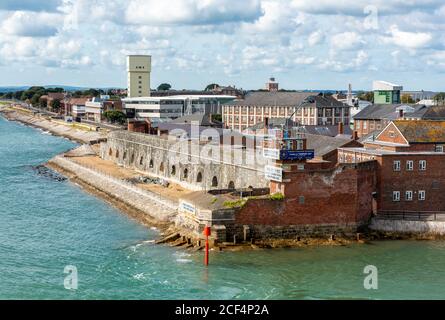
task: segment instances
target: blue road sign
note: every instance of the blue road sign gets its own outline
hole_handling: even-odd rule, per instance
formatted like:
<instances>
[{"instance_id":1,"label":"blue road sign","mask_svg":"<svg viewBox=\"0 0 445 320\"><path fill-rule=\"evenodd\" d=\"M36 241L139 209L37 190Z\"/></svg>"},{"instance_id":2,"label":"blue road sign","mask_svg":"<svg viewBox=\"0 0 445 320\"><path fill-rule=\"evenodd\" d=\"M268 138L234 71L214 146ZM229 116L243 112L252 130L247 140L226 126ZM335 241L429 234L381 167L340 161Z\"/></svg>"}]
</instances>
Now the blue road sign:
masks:
<instances>
[{"instance_id":1,"label":"blue road sign","mask_svg":"<svg viewBox=\"0 0 445 320\"><path fill-rule=\"evenodd\" d=\"M297 151L287 150L280 150L280 160L309 160L314 158L315 154L314 150L306 150L300 151L302 150Z\"/></svg>"}]
</instances>

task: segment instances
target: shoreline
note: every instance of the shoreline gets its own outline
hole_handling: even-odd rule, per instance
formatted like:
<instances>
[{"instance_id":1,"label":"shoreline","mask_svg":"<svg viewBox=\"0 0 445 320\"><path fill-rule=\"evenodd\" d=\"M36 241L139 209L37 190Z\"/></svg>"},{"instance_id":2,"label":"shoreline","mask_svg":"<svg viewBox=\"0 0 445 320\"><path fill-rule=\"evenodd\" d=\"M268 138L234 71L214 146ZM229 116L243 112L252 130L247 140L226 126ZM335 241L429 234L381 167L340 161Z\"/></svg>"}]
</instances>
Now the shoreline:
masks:
<instances>
[{"instance_id":1,"label":"shoreline","mask_svg":"<svg viewBox=\"0 0 445 320\"><path fill-rule=\"evenodd\" d=\"M72 182L76 184L89 193L103 200L130 218L147 227L156 227L159 231L160 240L155 241L159 244L167 244L171 246L197 250L202 250L202 239L192 239L186 230L175 227L174 220L168 221L161 221L146 211L138 208L130 202L118 197L111 192L104 190L80 177L76 172L68 170L56 163L53 158L44 165L68 178ZM218 244L213 246L216 251L239 251L257 249L280 248L298 248L316 246L343 246L353 244L364 244L370 241L387 240L414 240L418 241L431 240L442 240L445 238L439 236L423 234L407 234L391 232L380 232L368 230L360 234L360 238L355 239L339 237L332 239L321 238L283 239L273 239L257 240L251 243L241 243L237 244L227 243ZM92 132L82 132L80 136L76 134L79 130L72 128L67 128L73 131L67 134L58 130L54 130L54 126L60 126L61 124L54 124L50 120L39 118L36 125L36 116L32 115L23 115L20 110L6 111L2 108L0 114L10 121L16 121L28 126L49 131L56 136L67 138L83 144L90 144L95 140L85 139L85 133L94 133ZM95 138L98 136L89 134L89 138Z\"/></svg>"},{"instance_id":2,"label":"shoreline","mask_svg":"<svg viewBox=\"0 0 445 320\"><path fill-rule=\"evenodd\" d=\"M59 121L50 119L48 117L41 115L35 115L32 111L13 107L4 107L0 109L0 115L4 117L6 120L18 122L31 127L47 131L56 136L63 137L80 144L93 144L102 141L107 138L102 134L95 131L88 131L83 129L79 129L71 125L62 122L62 120Z\"/></svg>"}]
</instances>

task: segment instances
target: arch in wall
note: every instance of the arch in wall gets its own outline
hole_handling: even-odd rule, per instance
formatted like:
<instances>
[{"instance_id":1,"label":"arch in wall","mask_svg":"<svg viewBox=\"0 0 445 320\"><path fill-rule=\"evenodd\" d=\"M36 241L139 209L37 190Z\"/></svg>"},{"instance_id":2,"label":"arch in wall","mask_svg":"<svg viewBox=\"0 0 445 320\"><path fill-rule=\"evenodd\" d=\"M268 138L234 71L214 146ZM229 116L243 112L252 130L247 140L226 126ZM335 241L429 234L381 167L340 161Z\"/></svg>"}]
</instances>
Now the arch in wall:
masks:
<instances>
[{"instance_id":1,"label":"arch in wall","mask_svg":"<svg viewBox=\"0 0 445 320\"><path fill-rule=\"evenodd\" d=\"M183 172L183 179L186 179L184 180L188 179L188 175L189 173L187 168L185 168Z\"/></svg>"},{"instance_id":2,"label":"arch in wall","mask_svg":"<svg viewBox=\"0 0 445 320\"><path fill-rule=\"evenodd\" d=\"M115 156L118 160L119 156L119 150L116 150L116 155Z\"/></svg>"},{"instance_id":3,"label":"arch in wall","mask_svg":"<svg viewBox=\"0 0 445 320\"><path fill-rule=\"evenodd\" d=\"M125 151L124 150L123 159L124 160L126 160L127 156L127 152Z\"/></svg>"},{"instance_id":4,"label":"arch in wall","mask_svg":"<svg viewBox=\"0 0 445 320\"><path fill-rule=\"evenodd\" d=\"M149 168L154 168L154 163L152 158L149 163Z\"/></svg>"},{"instance_id":5,"label":"arch in wall","mask_svg":"<svg viewBox=\"0 0 445 320\"><path fill-rule=\"evenodd\" d=\"M216 176L214 176L212 180L212 187L218 187L218 180Z\"/></svg>"},{"instance_id":6,"label":"arch in wall","mask_svg":"<svg viewBox=\"0 0 445 320\"><path fill-rule=\"evenodd\" d=\"M130 164L133 164L135 159L134 152L131 156L130 160Z\"/></svg>"},{"instance_id":7,"label":"arch in wall","mask_svg":"<svg viewBox=\"0 0 445 320\"><path fill-rule=\"evenodd\" d=\"M233 190L235 190L235 183L232 181L230 181L228 187L228 189Z\"/></svg>"},{"instance_id":8,"label":"arch in wall","mask_svg":"<svg viewBox=\"0 0 445 320\"><path fill-rule=\"evenodd\" d=\"M139 163L142 167L144 158L142 155L140 158L140 159Z\"/></svg>"},{"instance_id":9,"label":"arch in wall","mask_svg":"<svg viewBox=\"0 0 445 320\"><path fill-rule=\"evenodd\" d=\"M109 148L109 153L108 151L109 156L112 156L113 152L112 148Z\"/></svg>"},{"instance_id":10,"label":"arch in wall","mask_svg":"<svg viewBox=\"0 0 445 320\"><path fill-rule=\"evenodd\" d=\"M202 175L202 173L200 172L198 172L196 181L197 183L201 183L203 178Z\"/></svg>"},{"instance_id":11,"label":"arch in wall","mask_svg":"<svg viewBox=\"0 0 445 320\"><path fill-rule=\"evenodd\" d=\"M171 175L174 176L176 175L176 167L174 164L171 168Z\"/></svg>"},{"instance_id":12,"label":"arch in wall","mask_svg":"<svg viewBox=\"0 0 445 320\"><path fill-rule=\"evenodd\" d=\"M159 168L160 173L164 173L164 164L162 161Z\"/></svg>"}]
</instances>

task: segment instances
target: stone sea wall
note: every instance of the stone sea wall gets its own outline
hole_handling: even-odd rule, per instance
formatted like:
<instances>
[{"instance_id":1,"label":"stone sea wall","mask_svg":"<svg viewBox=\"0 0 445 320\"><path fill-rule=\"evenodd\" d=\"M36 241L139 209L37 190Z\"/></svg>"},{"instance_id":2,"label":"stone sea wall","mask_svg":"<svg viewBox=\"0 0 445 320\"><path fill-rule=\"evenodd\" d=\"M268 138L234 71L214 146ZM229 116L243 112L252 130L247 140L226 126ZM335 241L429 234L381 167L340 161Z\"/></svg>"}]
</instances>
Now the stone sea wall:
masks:
<instances>
[{"instance_id":1,"label":"stone sea wall","mask_svg":"<svg viewBox=\"0 0 445 320\"><path fill-rule=\"evenodd\" d=\"M385 219L373 218L369 227L371 230L376 231L387 233L413 234L422 235L428 235L445 236L445 221L418 221L396 220Z\"/></svg>"},{"instance_id":2,"label":"stone sea wall","mask_svg":"<svg viewBox=\"0 0 445 320\"><path fill-rule=\"evenodd\" d=\"M69 159L62 156L57 156L49 162L58 166L67 171L74 173L80 180L101 191L133 207L162 222L172 222L176 216L178 206L177 202L171 201L160 196L152 192L144 190L122 180L112 177L93 169L78 164Z\"/></svg>"}]
</instances>

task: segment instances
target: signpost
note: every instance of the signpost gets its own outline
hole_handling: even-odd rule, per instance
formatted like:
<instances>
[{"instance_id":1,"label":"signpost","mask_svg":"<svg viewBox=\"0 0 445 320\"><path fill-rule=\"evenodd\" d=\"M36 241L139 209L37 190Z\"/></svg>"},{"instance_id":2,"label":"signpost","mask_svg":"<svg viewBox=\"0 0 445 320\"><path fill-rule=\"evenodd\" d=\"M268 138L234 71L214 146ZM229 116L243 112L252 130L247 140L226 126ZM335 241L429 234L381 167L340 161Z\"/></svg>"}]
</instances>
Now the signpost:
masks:
<instances>
[{"instance_id":1,"label":"signpost","mask_svg":"<svg viewBox=\"0 0 445 320\"><path fill-rule=\"evenodd\" d=\"M204 228L204 236L206 237L205 252L205 258L204 262L205 266L208 266L209 264L209 237L211 234L211 228L207 226L207 227Z\"/></svg>"},{"instance_id":2,"label":"signpost","mask_svg":"<svg viewBox=\"0 0 445 320\"><path fill-rule=\"evenodd\" d=\"M280 182L284 181L283 180L283 172L282 168L277 167L273 166L265 166L265 175L266 179L273 181Z\"/></svg>"},{"instance_id":3,"label":"signpost","mask_svg":"<svg viewBox=\"0 0 445 320\"><path fill-rule=\"evenodd\" d=\"M314 158L315 156L314 150L280 150L280 160L292 160L290 161L297 160L309 160Z\"/></svg>"}]
</instances>

